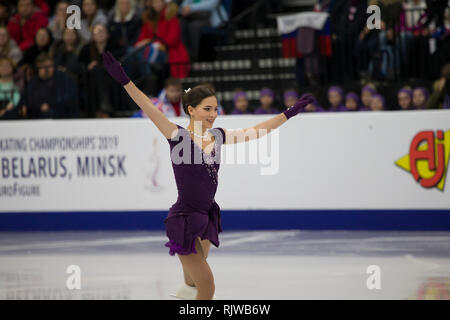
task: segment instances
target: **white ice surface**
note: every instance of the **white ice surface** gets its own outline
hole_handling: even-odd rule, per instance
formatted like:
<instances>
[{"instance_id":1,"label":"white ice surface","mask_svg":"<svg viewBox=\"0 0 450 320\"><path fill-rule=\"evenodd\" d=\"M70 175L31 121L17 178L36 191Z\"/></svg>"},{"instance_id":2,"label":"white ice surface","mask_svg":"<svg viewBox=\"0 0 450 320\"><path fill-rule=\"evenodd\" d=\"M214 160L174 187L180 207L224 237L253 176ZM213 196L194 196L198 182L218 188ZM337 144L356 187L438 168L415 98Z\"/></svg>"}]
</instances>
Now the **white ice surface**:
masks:
<instances>
[{"instance_id":1,"label":"white ice surface","mask_svg":"<svg viewBox=\"0 0 450 320\"><path fill-rule=\"evenodd\" d=\"M220 248L212 246L208 259L215 278L217 299L415 299L422 286L439 280L448 290L450 281L450 232L305 231L296 230L274 231L259 231L227 232L220 234ZM183 279L180 261L176 256L169 256L164 243L168 240L163 232L77 232L31 233L0 233L0 299L174 299L169 296ZM78 265L81 270L81 290L68 290L65 283L70 275L66 272L68 265ZM369 290L365 284L369 275L366 271L369 265L378 265L381 271L381 289Z\"/></svg>"}]
</instances>

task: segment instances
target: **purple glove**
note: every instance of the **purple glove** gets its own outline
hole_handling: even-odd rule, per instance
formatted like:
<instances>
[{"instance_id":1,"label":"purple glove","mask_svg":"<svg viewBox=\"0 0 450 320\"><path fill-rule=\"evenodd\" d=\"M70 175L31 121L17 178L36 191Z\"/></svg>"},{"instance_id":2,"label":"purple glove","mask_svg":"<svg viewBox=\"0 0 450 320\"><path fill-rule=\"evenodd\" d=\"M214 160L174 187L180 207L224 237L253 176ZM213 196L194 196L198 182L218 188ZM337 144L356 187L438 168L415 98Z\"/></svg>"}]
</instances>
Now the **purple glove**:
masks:
<instances>
[{"instance_id":1,"label":"purple glove","mask_svg":"<svg viewBox=\"0 0 450 320\"><path fill-rule=\"evenodd\" d=\"M315 97L311 94L303 94L301 98L300 97L294 105L283 112L285 115L287 119L288 119L296 115L301 112L304 112L304 108L311 103L315 101Z\"/></svg>"},{"instance_id":2,"label":"purple glove","mask_svg":"<svg viewBox=\"0 0 450 320\"><path fill-rule=\"evenodd\" d=\"M109 51L102 53L103 61L103 63L107 71L111 76L113 78L117 81L123 86L130 82L130 80L126 74L120 63L115 59Z\"/></svg>"}]
</instances>

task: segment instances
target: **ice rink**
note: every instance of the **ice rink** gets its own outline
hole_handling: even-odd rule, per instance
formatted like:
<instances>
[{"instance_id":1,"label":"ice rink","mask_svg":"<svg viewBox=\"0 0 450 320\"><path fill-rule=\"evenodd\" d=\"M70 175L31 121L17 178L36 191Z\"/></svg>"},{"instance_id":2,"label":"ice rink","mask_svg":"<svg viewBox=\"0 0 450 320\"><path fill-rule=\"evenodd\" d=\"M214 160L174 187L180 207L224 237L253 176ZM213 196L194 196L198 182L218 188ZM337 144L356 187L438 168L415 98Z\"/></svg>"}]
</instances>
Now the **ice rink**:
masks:
<instances>
[{"instance_id":1,"label":"ice rink","mask_svg":"<svg viewBox=\"0 0 450 320\"><path fill-rule=\"evenodd\" d=\"M450 299L450 232L323 231L284 230L280 231L226 231L220 234L220 248L211 246L208 261L214 273L217 299L434 299ZM0 233L0 299L174 299L169 296L183 279L182 270L178 257L169 255L164 244L167 240L164 231L143 232L26 232ZM66 272L70 265L79 266L81 274L81 290L69 290L66 286L67 279L72 275ZM369 290L367 286L368 266L379 266L381 288Z\"/></svg>"}]
</instances>

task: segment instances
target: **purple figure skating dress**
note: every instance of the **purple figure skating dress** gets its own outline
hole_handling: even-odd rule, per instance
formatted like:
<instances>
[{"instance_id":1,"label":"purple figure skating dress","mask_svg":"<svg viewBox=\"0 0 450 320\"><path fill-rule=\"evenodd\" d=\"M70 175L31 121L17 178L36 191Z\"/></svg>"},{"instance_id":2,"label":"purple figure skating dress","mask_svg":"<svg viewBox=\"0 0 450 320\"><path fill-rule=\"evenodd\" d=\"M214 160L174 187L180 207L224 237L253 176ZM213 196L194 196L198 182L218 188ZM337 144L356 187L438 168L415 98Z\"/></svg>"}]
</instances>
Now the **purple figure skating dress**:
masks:
<instances>
[{"instance_id":1,"label":"purple figure skating dress","mask_svg":"<svg viewBox=\"0 0 450 320\"><path fill-rule=\"evenodd\" d=\"M169 253L172 257L176 253L184 255L197 252L195 246L195 240L198 236L202 239L209 239L214 246L219 247L219 239L218 234L222 231L220 209L214 198L217 189L218 179L218 173L220 165L221 146L225 141L225 131L221 128L214 128L209 130L214 137L214 147L210 153L205 153L197 143L192 140L188 130L178 125L177 135L171 139L167 139L170 145L172 164L178 191L177 201L171 207L167 216L164 220L166 228L166 234L169 239L165 246L169 248ZM183 155L183 149L191 151L190 155ZM190 146L185 148L179 146Z\"/></svg>"}]
</instances>

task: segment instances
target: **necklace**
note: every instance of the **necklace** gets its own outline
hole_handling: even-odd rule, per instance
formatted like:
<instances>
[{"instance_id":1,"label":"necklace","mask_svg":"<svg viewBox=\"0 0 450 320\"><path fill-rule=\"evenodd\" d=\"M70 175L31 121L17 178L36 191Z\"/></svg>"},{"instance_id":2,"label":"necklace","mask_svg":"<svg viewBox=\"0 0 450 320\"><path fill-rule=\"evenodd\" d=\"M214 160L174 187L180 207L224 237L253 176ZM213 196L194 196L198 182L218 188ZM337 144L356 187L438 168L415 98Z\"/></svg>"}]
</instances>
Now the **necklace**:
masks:
<instances>
[{"instance_id":1,"label":"necklace","mask_svg":"<svg viewBox=\"0 0 450 320\"><path fill-rule=\"evenodd\" d=\"M205 138L209 135L209 131L207 130L206 132L208 133L202 136L203 135L199 135L192 131L188 129L189 132L193 133L193 135L199 138L205 139L203 138Z\"/></svg>"}]
</instances>

